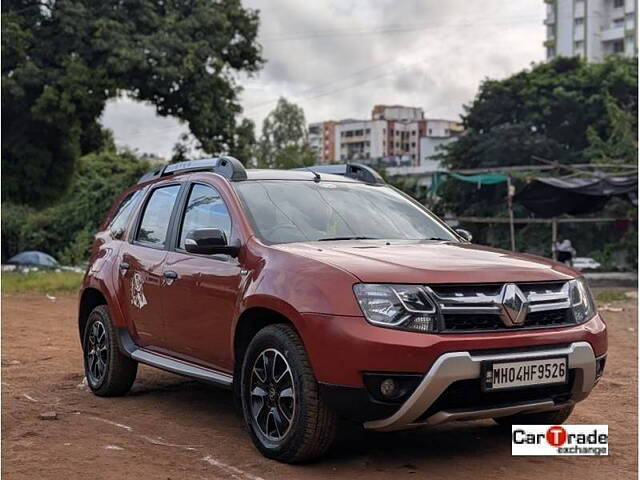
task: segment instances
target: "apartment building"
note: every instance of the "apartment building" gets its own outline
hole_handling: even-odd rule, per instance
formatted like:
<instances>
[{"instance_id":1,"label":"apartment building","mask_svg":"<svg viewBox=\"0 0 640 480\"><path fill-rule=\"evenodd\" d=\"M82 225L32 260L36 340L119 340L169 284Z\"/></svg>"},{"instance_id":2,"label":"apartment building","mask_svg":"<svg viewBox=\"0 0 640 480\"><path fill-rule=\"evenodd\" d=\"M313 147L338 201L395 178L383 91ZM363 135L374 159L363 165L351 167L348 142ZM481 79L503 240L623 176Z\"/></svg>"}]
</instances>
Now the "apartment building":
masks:
<instances>
[{"instance_id":1,"label":"apartment building","mask_svg":"<svg viewBox=\"0 0 640 480\"><path fill-rule=\"evenodd\" d=\"M631 56L638 55L637 21L638 0L544 0L547 5L547 15L544 21L547 31L545 45L548 60L558 56L582 56L590 62L598 62L612 54Z\"/></svg>"},{"instance_id":2,"label":"apartment building","mask_svg":"<svg viewBox=\"0 0 640 480\"><path fill-rule=\"evenodd\" d=\"M371 119L349 119L316 123L309 125L309 144L315 152L319 163L326 163L350 161L359 161L367 163L378 161L393 165L417 166L427 158L435 154L438 145L455 138L463 129L458 122L436 119L425 119L423 109L415 107L375 105L372 111Z\"/></svg>"},{"instance_id":3,"label":"apartment building","mask_svg":"<svg viewBox=\"0 0 640 480\"><path fill-rule=\"evenodd\" d=\"M308 139L310 148L313 150L316 156L318 163L335 163L335 152L334 148L335 142L335 131L336 121L326 121L324 122L310 123L308 129Z\"/></svg>"}]
</instances>

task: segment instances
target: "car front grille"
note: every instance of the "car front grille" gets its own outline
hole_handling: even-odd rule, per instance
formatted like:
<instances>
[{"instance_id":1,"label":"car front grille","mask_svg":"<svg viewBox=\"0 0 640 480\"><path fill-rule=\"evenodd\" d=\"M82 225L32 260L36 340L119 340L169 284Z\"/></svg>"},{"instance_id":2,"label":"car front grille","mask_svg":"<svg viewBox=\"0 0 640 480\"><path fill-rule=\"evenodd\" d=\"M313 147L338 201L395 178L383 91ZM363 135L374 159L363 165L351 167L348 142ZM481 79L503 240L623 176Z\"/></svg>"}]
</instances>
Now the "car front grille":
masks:
<instances>
[{"instance_id":1,"label":"car front grille","mask_svg":"<svg viewBox=\"0 0 640 480\"><path fill-rule=\"evenodd\" d=\"M506 284L458 285L440 285L428 287L428 291L436 303L442 319L441 333L471 333L495 331L550 328L574 325L575 321L570 306L568 282L545 282L543 283L525 283L516 285L528 303L527 314L522 323L515 325L504 320L503 299Z\"/></svg>"}]
</instances>

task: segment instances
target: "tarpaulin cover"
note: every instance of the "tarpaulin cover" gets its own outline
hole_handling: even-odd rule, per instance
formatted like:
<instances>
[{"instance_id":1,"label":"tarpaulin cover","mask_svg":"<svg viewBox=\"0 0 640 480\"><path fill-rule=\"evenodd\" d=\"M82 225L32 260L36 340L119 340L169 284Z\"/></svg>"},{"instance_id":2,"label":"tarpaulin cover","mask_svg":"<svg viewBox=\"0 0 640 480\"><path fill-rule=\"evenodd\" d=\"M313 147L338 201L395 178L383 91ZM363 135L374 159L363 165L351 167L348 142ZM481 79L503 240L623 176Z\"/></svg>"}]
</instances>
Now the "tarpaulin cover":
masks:
<instances>
[{"instance_id":1,"label":"tarpaulin cover","mask_svg":"<svg viewBox=\"0 0 640 480\"><path fill-rule=\"evenodd\" d=\"M500 173L491 173L472 175L464 175L452 172L436 172L433 176L431 190L436 193L443 182L442 175L448 175L459 180L480 185L492 185L504 182L508 179L507 175Z\"/></svg>"},{"instance_id":2,"label":"tarpaulin cover","mask_svg":"<svg viewBox=\"0 0 640 480\"><path fill-rule=\"evenodd\" d=\"M601 210L610 198L617 196L626 199L637 207L637 177L580 178L538 178L530 183L514 196L514 201L519 202L537 215L543 217L552 217L567 214L573 215L591 213Z\"/></svg>"}]
</instances>

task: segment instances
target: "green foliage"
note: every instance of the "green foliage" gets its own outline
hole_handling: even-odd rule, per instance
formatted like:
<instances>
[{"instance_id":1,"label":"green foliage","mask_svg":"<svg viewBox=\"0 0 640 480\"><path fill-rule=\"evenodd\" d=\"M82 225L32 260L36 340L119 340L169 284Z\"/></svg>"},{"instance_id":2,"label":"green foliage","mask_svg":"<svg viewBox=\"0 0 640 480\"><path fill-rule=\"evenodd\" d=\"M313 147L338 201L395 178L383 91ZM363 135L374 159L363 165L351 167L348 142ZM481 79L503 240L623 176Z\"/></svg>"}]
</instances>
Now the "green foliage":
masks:
<instances>
[{"instance_id":1,"label":"green foliage","mask_svg":"<svg viewBox=\"0 0 640 480\"><path fill-rule=\"evenodd\" d=\"M243 119L238 126L235 132L232 145L230 149L230 154L242 162L246 166L252 165L255 161L257 153L257 143L255 133L255 123L249 119Z\"/></svg>"},{"instance_id":2,"label":"green foliage","mask_svg":"<svg viewBox=\"0 0 640 480\"><path fill-rule=\"evenodd\" d=\"M38 271L25 273L13 272L4 272L2 275L2 293L20 294L27 293L54 294L63 293L76 293L80 288L83 276L84 274L70 271L53 271L42 270Z\"/></svg>"},{"instance_id":3,"label":"green foliage","mask_svg":"<svg viewBox=\"0 0 640 480\"><path fill-rule=\"evenodd\" d=\"M4 202L2 206L2 261L23 250L40 250L51 254L64 264L77 264L86 260L94 233L115 199L126 188L135 182L150 166L129 152L116 152L113 148L103 151L86 155L79 160L68 191L58 203L42 209Z\"/></svg>"},{"instance_id":4,"label":"green foliage","mask_svg":"<svg viewBox=\"0 0 640 480\"><path fill-rule=\"evenodd\" d=\"M637 58L612 57L599 64L589 64L578 58L561 58L538 65L503 80L486 80L482 83L474 101L465 107L463 118L465 133L456 141L445 146L441 154L442 163L451 170L539 164L533 157L540 157L563 163L598 163L637 164L638 95L637 86ZM507 217L507 193L505 184L480 187L448 178L440 189L441 201L434 207L439 214L447 213L460 216ZM593 254L601 259L606 248L616 251L629 247L629 265L637 264L637 259L632 261L633 252L637 252L637 231L633 224L624 236L610 223L595 224L561 224L559 235L571 239L579 255ZM516 225L517 249L550 255L551 229L534 225ZM505 248L509 246L508 225L463 225L474 233L474 241ZM626 203L613 199L598 216L629 218L637 210ZM516 175L512 180L517 192L539 173L532 171ZM530 212L517 203L514 208L515 217L531 216ZM566 175L566 169L548 172L553 175Z\"/></svg>"},{"instance_id":5,"label":"green foliage","mask_svg":"<svg viewBox=\"0 0 640 480\"><path fill-rule=\"evenodd\" d=\"M637 115L620 107L612 98L608 97L605 104L609 124L604 139L599 135L594 127L588 127L587 134L589 145L585 150L585 157L594 163L609 164L626 164L633 163L637 156L638 143L637 138Z\"/></svg>"},{"instance_id":6,"label":"green foliage","mask_svg":"<svg viewBox=\"0 0 640 480\"><path fill-rule=\"evenodd\" d=\"M286 169L314 165L315 157L308 145L308 135L304 112L302 108L288 101L284 98L280 98L276 107L263 121L262 134L260 141L257 147L257 162L259 168L271 168Z\"/></svg>"},{"instance_id":7,"label":"green foliage","mask_svg":"<svg viewBox=\"0 0 640 480\"><path fill-rule=\"evenodd\" d=\"M237 97L240 88L233 79L237 72L254 73L263 63L257 42L258 11L243 8L239 0L194 0L187 2L148 0L117 1L63 0L44 2L37 0L8 0L2 3L2 201L43 205L58 197L68 188L78 157L98 150L104 145L99 120L107 100L126 90L134 99L154 104L160 116L172 115L186 122L200 149L211 154L228 153L235 141L237 116L241 110Z\"/></svg>"},{"instance_id":8,"label":"green foliage","mask_svg":"<svg viewBox=\"0 0 640 480\"><path fill-rule=\"evenodd\" d=\"M626 301L630 298L626 295L626 291L622 290L605 290L599 291L596 295L596 300L601 303L607 303L621 301Z\"/></svg>"}]
</instances>

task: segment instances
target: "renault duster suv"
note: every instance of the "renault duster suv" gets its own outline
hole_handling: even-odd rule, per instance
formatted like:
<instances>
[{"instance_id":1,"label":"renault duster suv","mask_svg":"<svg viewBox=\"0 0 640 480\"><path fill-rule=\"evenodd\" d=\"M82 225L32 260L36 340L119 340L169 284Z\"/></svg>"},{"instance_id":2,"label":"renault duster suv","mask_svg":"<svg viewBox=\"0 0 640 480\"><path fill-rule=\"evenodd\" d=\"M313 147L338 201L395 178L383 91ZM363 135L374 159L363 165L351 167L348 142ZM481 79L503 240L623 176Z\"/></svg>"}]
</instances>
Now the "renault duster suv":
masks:
<instances>
[{"instance_id":1,"label":"renault duster suv","mask_svg":"<svg viewBox=\"0 0 640 480\"><path fill-rule=\"evenodd\" d=\"M549 260L470 244L466 231L456 232L408 196L387 185L373 170L354 164L311 167L300 171L246 170L235 158L225 157L167 165L146 175L116 202L96 236L81 293L78 323L88 385L97 396L124 396L132 386L139 363L234 389L254 444L265 456L285 462L298 462L322 455L333 441L339 416L359 422L369 430L388 431L458 420L493 418L499 423L562 423L577 403L586 398L603 372L607 347L606 328L593 303L588 286L575 270Z\"/></svg>"}]
</instances>

